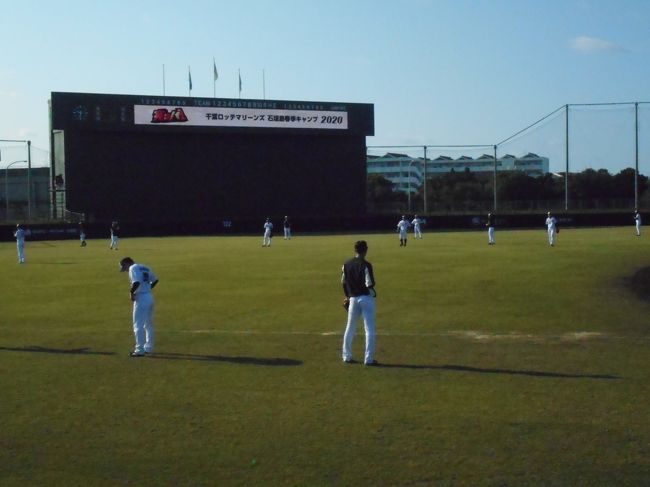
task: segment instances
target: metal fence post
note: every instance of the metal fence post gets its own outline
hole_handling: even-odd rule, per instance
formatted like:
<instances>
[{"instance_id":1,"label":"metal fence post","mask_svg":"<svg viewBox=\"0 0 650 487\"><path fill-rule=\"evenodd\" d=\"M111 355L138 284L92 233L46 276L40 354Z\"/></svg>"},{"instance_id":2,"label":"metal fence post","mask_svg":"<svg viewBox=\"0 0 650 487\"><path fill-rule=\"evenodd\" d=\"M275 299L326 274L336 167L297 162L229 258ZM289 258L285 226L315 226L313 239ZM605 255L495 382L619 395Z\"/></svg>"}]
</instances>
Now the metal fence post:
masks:
<instances>
[{"instance_id":1,"label":"metal fence post","mask_svg":"<svg viewBox=\"0 0 650 487\"><path fill-rule=\"evenodd\" d=\"M32 221L31 188L31 142L29 139L27 142L27 152L28 150L27 159L28 163L27 178L27 189L28 211L28 221Z\"/></svg>"},{"instance_id":2,"label":"metal fence post","mask_svg":"<svg viewBox=\"0 0 650 487\"><path fill-rule=\"evenodd\" d=\"M565 106L565 151L566 149L565 158L566 165L565 174L565 211L568 210L568 189L569 167L569 106L567 103Z\"/></svg>"},{"instance_id":3,"label":"metal fence post","mask_svg":"<svg viewBox=\"0 0 650 487\"><path fill-rule=\"evenodd\" d=\"M638 114L638 101L635 104L635 166L634 189L634 193L635 209L638 209L639 205L638 196L638 182L639 160L639 137Z\"/></svg>"},{"instance_id":4,"label":"metal fence post","mask_svg":"<svg viewBox=\"0 0 650 487\"><path fill-rule=\"evenodd\" d=\"M494 155L494 161L493 182L493 211L496 212L497 210L497 145L493 145Z\"/></svg>"},{"instance_id":5,"label":"metal fence post","mask_svg":"<svg viewBox=\"0 0 650 487\"><path fill-rule=\"evenodd\" d=\"M427 145L423 146L424 156L423 180L423 214L426 215L428 214L427 199Z\"/></svg>"}]
</instances>

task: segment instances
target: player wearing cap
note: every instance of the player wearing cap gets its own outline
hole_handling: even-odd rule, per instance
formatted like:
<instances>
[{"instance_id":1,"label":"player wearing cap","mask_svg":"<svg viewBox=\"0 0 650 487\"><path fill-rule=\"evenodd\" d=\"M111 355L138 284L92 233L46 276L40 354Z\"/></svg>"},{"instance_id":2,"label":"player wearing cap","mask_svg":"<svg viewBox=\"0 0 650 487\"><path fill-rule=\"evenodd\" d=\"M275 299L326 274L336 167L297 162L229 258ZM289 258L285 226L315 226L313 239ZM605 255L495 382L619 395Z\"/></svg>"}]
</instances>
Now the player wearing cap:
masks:
<instances>
[{"instance_id":1,"label":"player wearing cap","mask_svg":"<svg viewBox=\"0 0 650 487\"><path fill-rule=\"evenodd\" d=\"M374 275L372 265L365 259L368 249L367 242L358 240L354 245L355 257L345 262L343 266L341 280L346 298L344 304L348 312L348 318L343 340L342 353L342 358L345 363L354 363L352 356L352 347L357 321L363 316L366 340L364 364L371 366L377 365L377 361L374 359L376 330L375 325L375 300L376 296Z\"/></svg>"},{"instance_id":2,"label":"player wearing cap","mask_svg":"<svg viewBox=\"0 0 650 487\"><path fill-rule=\"evenodd\" d=\"M119 238L119 233L120 229L119 224L117 221L113 221L111 225L110 231L111 235L111 240L110 249L117 250L118 250Z\"/></svg>"},{"instance_id":3,"label":"player wearing cap","mask_svg":"<svg viewBox=\"0 0 650 487\"><path fill-rule=\"evenodd\" d=\"M407 235L408 229L410 225L406 218L404 214L401 219L397 225L397 230L400 236L400 246L407 246Z\"/></svg>"},{"instance_id":4,"label":"player wearing cap","mask_svg":"<svg viewBox=\"0 0 650 487\"><path fill-rule=\"evenodd\" d=\"M422 221L418 216L419 215L414 215L414 218L411 223L413 225L414 231L414 238L418 239L416 238L422 239L421 226L423 222Z\"/></svg>"},{"instance_id":5,"label":"player wearing cap","mask_svg":"<svg viewBox=\"0 0 650 487\"><path fill-rule=\"evenodd\" d=\"M264 229L263 243L263 247L270 247L271 245L272 235L273 225L270 219L271 218L267 218L265 223L263 227Z\"/></svg>"},{"instance_id":6,"label":"player wearing cap","mask_svg":"<svg viewBox=\"0 0 650 487\"><path fill-rule=\"evenodd\" d=\"M14 233L14 237L16 238L18 258L18 263L21 264L25 263L25 231L20 224L16 224L16 230Z\"/></svg>"},{"instance_id":7,"label":"player wearing cap","mask_svg":"<svg viewBox=\"0 0 650 487\"><path fill-rule=\"evenodd\" d=\"M495 243L495 218L493 214L492 213L488 213L486 226L488 229L488 241L489 245L494 245Z\"/></svg>"},{"instance_id":8,"label":"player wearing cap","mask_svg":"<svg viewBox=\"0 0 650 487\"><path fill-rule=\"evenodd\" d=\"M159 280L150 268L144 265L136 263L129 257L125 257L120 262L120 272L128 272L130 283L130 297L133 304L133 329L135 337L135 347L134 351L130 353L130 357L141 357L148 353L153 353L154 345L154 326L153 322L154 304L152 289L158 284Z\"/></svg>"},{"instance_id":9,"label":"player wearing cap","mask_svg":"<svg viewBox=\"0 0 650 487\"><path fill-rule=\"evenodd\" d=\"M284 233L284 240L291 239L291 223L289 217L290 216L285 216L283 223Z\"/></svg>"},{"instance_id":10,"label":"player wearing cap","mask_svg":"<svg viewBox=\"0 0 650 487\"><path fill-rule=\"evenodd\" d=\"M642 222L641 220L641 216L638 210L636 208L634 217L636 229L636 234L637 236L641 236L641 226Z\"/></svg>"},{"instance_id":11,"label":"player wearing cap","mask_svg":"<svg viewBox=\"0 0 650 487\"><path fill-rule=\"evenodd\" d=\"M549 245L554 247L555 241L557 220L551 214L551 212L548 212L546 221L548 237Z\"/></svg>"}]
</instances>

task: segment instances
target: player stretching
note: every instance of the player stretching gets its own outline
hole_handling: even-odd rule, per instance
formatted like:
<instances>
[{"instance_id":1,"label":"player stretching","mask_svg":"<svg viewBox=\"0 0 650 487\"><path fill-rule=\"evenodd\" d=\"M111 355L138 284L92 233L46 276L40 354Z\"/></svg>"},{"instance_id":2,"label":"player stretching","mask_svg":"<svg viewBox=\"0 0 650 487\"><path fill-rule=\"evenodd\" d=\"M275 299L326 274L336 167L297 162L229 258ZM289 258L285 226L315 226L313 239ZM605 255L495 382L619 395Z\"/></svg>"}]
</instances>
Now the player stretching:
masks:
<instances>
[{"instance_id":1,"label":"player stretching","mask_svg":"<svg viewBox=\"0 0 650 487\"><path fill-rule=\"evenodd\" d=\"M414 231L414 238L419 239L417 238L422 239L421 226L423 222L418 216L419 215L414 215L414 218L411 223L413 225Z\"/></svg>"},{"instance_id":2,"label":"player stretching","mask_svg":"<svg viewBox=\"0 0 650 487\"><path fill-rule=\"evenodd\" d=\"M401 220L398 222L397 227L397 231L399 232L400 238L400 246L406 246L407 244L407 232L410 225L408 221L406 219L405 215L403 215Z\"/></svg>"},{"instance_id":3,"label":"player stretching","mask_svg":"<svg viewBox=\"0 0 650 487\"><path fill-rule=\"evenodd\" d=\"M141 357L148 353L153 353L154 341L154 328L153 323L154 301L151 291L158 283L158 279L150 268L141 264L136 264L130 257L126 257L120 261L120 272L124 272L128 271L131 285L130 292L131 301L133 302L133 329L135 337L135 347L134 351L130 353L130 357Z\"/></svg>"},{"instance_id":4,"label":"player stretching","mask_svg":"<svg viewBox=\"0 0 650 487\"><path fill-rule=\"evenodd\" d=\"M267 218L263 228L264 228L263 245L263 247L269 247L272 245L271 244L273 225L271 222L270 218Z\"/></svg>"},{"instance_id":5,"label":"player stretching","mask_svg":"<svg viewBox=\"0 0 650 487\"><path fill-rule=\"evenodd\" d=\"M636 236L641 236L641 216L638 210L635 209L635 213L634 217L636 229Z\"/></svg>"}]
</instances>

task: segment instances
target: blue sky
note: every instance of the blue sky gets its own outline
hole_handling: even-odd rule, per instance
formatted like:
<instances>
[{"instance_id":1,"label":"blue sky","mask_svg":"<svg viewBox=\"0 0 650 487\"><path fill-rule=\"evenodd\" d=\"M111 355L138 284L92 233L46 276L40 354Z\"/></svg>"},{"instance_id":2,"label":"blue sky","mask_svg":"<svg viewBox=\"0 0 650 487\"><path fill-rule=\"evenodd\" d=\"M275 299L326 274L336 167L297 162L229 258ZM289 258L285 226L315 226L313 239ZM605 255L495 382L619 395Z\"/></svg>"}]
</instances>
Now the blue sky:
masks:
<instances>
[{"instance_id":1,"label":"blue sky","mask_svg":"<svg viewBox=\"0 0 650 487\"><path fill-rule=\"evenodd\" d=\"M0 0L0 103L4 114L0 119L0 139L31 139L37 148L48 149L47 101L51 91L139 94L162 94L162 64L166 73L166 95L186 96L188 64L192 72L194 97L213 96L212 59L218 67L217 97L238 97L237 73L240 68L243 84L242 98L263 98L262 69L266 74L266 98L374 103L376 136L368 138L367 145L492 144L500 141L564 104L650 100L650 1L621 0L469 1L411 0L339 0L137 1L108 0L100 2L62 0L58 2ZM574 150L577 165L588 167L603 165L615 170L629 163L630 107L605 111L604 120L592 125L591 109L580 110L576 117L576 138L581 131L585 139ZM552 170L562 170L563 117L559 116L518 143L502 148L507 152L535 151L550 154ZM642 107L641 127L644 162L650 171L650 107ZM10 161L3 155L0 168ZM625 152L625 162L615 159Z\"/></svg>"}]
</instances>

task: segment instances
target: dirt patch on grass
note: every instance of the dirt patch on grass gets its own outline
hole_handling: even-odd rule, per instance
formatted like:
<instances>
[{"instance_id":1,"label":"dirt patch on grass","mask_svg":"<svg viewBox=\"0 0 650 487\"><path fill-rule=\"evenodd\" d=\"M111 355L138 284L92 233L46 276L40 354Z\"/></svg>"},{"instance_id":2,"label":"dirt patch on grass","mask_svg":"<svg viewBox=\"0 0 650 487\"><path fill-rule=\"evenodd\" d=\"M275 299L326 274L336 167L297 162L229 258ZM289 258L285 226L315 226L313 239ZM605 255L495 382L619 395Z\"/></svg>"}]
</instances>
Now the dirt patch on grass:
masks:
<instances>
[{"instance_id":1,"label":"dirt patch on grass","mask_svg":"<svg viewBox=\"0 0 650 487\"><path fill-rule=\"evenodd\" d=\"M645 267L640 269L629 279L628 284L631 290L641 299L650 301L650 267Z\"/></svg>"},{"instance_id":2,"label":"dirt patch on grass","mask_svg":"<svg viewBox=\"0 0 650 487\"><path fill-rule=\"evenodd\" d=\"M541 342L555 341L570 342L577 342L602 338L608 338L607 334L599 332L577 331L564 333L560 335L539 335L527 333L515 332L507 333L503 334L486 332L471 330L465 331L450 331L447 335L456 337L470 339L478 341L514 341Z\"/></svg>"}]
</instances>

